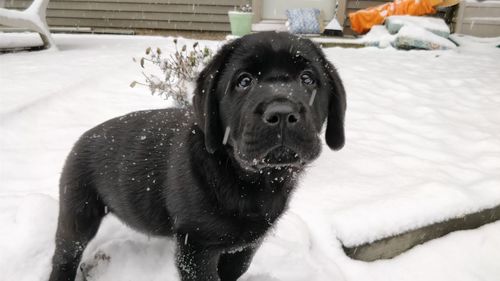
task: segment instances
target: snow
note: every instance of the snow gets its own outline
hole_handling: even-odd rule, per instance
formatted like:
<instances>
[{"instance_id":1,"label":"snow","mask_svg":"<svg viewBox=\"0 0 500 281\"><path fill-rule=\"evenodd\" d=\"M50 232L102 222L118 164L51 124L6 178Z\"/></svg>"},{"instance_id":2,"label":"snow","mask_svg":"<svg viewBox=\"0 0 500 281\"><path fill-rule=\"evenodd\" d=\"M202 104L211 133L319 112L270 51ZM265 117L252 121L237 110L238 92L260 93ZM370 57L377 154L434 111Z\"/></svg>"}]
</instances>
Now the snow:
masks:
<instances>
[{"instance_id":1,"label":"snow","mask_svg":"<svg viewBox=\"0 0 500 281\"><path fill-rule=\"evenodd\" d=\"M460 49L474 49L475 53L482 52L487 53L491 52L491 49L500 46L500 37L484 38L475 37L468 35L457 34L453 34L449 36L453 41L457 42L462 48Z\"/></svg>"},{"instance_id":2,"label":"snow","mask_svg":"<svg viewBox=\"0 0 500 281\"><path fill-rule=\"evenodd\" d=\"M447 39L449 36L449 28L442 19L425 17L403 16L391 16L386 20L385 25L379 25L373 26L367 34L357 39L353 43L363 44L367 46L374 46L384 48L391 46L403 49L415 48L420 49L430 49L434 50L439 49L452 49L456 47L454 43Z\"/></svg>"},{"instance_id":3,"label":"snow","mask_svg":"<svg viewBox=\"0 0 500 281\"><path fill-rule=\"evenodd\" d=\"M358 39L357 40L368 46L373 46L383 48L389 47L394 41L397 35L393 34L390 34L385 25L374 25L367 34Z\"/></svg>"},{"instance_id":4,"label":"snow","mask_svg":"<svg viewBox=\"0 0 500 281\"><path fill-rule=\"evenodd\" d=\"M40 36L31 36L27 34L19 33L14 33L9 36L4 36L2 37L2 41L0 43L0 48L7 49L25 48L32 47L42 46L43 45L43 41L41 40Z\"/></svg>"},{"instance_id":5,"label":"snow","mask_svg":"<svg viewBox=\"0 0 500 281\"><path fill-rule=\"evenodd\" d=\"M500 0L466 0L467 3L471 3L488 4L498 4L499 1L500 3Z\"/></svg>"},{"instance_id":6,"label":"snow","mask_svg":"<svg viewBox=\"0 0 500 281\"><path fill-rule=\"evenodd\" d=\"M418 16L405 16L400 15L398 16L391 16L386 19L386 24L403 26L408 25L419 26L425 29L433 32L444 37L448 37L450 30L448 26L443 19L439 18Z\"/></svg>"},{"instance_id":7,"label":"snow","mask_svg":"<svg viewBox=\"0 0 500 281\"><path fill-rule=\"evenodd\" d=\"M500 221L474 230L456 232L416 247L396 258L368 263L352 260L343 253L342 244L350 246L364 243L427 224L500 204L500 85L499 52L494 44L499 41L457 36L462 46L450 51L402 51L374 48L352 49L333 48L324 50L343 78L348 96L348 109L346 117L346 147L338 152L332 152L325 145L321 157L313 163L302 179L287 213L264 241L243 281L408 280L481 280L500 281ZM0 55L0 225L0 280L47 280L57 218L58 179L64 160L72 145L84 131L107 119L135 110L161 108L172 104L152 95L147 88L129 88L130 82L141 78L139 66L131 60L140 57L148 46L172 50L171 39L156 37L55 34L55 39L61 52L40 51ZM88 280L179 280L173 261L175 247L173 240L145 236L130 229L112 216L107 216L96 237L89 245L82 260ZM31 40L31 34L0 34L0 42L16 40ZM201 45L218 46L221 42L203 41Z\"/></svg>"},{"instance_id":8,"label":"snow","mask_svg":"<svg viewBox=\"0 0 500 281\"><path fill-rule=\"evenodd\" d=\"M425 49L452 49L456 47L454 43L447 39L433 33L423 28L418 26L408 25L404 25L399 31L396 36L396 45L404 45L410 43L411 46L415 47L416 46L425 47Z\"/></svg>"},{"instance_id":9,"label":"snow","mask_svg":"<svg viewBox=\"0 0 500 281\"><path fill-rule=\"evenodd\" d=\"M237 15L245 15L254 14L250 12L236 11L230 11L227 13Z\"/></svg>"}]
</instances>

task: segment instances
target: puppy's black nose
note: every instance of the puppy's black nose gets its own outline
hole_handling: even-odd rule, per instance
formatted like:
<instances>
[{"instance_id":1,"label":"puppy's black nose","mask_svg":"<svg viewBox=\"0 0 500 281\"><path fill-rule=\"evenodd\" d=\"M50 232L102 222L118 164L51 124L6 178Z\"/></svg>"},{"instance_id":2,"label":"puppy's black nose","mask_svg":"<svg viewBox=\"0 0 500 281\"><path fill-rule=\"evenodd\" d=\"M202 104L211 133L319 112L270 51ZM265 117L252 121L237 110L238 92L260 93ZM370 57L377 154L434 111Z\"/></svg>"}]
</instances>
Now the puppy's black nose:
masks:
<instances>
[{"instance_id":1,"label":"puppy's black nose","mask_svg":"<svg viewBox=\"0 0 500 281\"><path fill-rule=\"evenodd\" d=\"M262 116L264 122L270 126L280 125L278 124L283 123L285 125L293 125L298 122L299 122L300 118L299 112L294 108L292 104L281 102L273 102L267 106Z\"/></svg>"}]
</instances>

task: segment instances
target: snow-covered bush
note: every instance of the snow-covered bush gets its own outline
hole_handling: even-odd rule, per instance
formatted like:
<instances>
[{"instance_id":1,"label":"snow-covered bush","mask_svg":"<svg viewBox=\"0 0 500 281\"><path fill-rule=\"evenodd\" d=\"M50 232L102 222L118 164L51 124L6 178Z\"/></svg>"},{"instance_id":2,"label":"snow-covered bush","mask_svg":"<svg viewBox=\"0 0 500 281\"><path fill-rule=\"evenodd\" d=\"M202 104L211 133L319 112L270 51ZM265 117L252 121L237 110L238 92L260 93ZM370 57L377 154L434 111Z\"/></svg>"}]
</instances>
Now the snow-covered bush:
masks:
<instances>
[{"instance_id":1,"label":"snow-covered bush","mask_svg":"<svg viewBox=\"0 0 500 281\"><path fill-rule=\"evenodd\" d=\"M192 87L196 78L205 65L209 62L213 55L213 51L206 47L200 47L196 41L190 49L185 45L179 48L177 39L172 39L175 46L175 53L168 53L164 55L159 47L155 50L150 47L146 48L146 56L139 59L134 58L134 61L139 63L143 70L141 72L146 80L142 82L134 81L129 86L142 85L148 87L153 95L157 94L166 98L171 98L176 102L178 106L185 106L189 104ZM153 66L152 73L145 69L146 64Z\"/></svg>"}]
</instances>

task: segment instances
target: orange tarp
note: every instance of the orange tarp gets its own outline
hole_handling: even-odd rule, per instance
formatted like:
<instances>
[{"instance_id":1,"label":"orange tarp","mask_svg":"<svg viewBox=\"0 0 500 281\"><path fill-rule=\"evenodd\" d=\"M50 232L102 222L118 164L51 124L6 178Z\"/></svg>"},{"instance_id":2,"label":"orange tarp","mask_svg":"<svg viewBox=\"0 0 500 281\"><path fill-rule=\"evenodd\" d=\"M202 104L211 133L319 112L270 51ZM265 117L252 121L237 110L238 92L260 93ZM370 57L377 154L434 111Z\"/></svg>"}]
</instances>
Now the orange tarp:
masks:
<instances>
[{"instance_id":1,"label":"orange tarp","mask_svg":"<svg viewBox=\"0 0 500 281\"><path fill-rule=\"evenodd\" d=\"M394 0L394 2L381 5L376 7L361 10L349 14L349 18L351 23L351 27L356 33L363 34L370 30L372 26L382 24L386 17L393 15L412 15L417 16L436 13L434 6L441 4L444 0Z\"/></svg>"}]
</instances>

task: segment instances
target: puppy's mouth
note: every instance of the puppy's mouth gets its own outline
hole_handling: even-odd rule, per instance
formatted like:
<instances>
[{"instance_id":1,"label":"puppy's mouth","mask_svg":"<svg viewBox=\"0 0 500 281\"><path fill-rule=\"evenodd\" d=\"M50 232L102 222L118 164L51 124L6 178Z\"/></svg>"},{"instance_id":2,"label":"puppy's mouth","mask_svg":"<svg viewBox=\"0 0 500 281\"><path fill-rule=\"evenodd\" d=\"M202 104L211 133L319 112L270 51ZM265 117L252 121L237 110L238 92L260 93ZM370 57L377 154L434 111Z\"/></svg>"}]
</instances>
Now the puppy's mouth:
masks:
<instances>
[{"instance_id":1,"label":"puppy's mouth","mask_svg":"<svg viewBox=\"0 0 500 281\"><path fill-rule=\"evenodd\" d=\"M245 137L231 141L230 149L232 154L241 167L250 170L260 170L268 168L302 168L318 157L321 151L321 141L317 135L313 135L306 132L288 132L285 138L273 138L272 134L262 135L252 135L247 133Z\"/></svg>"},{"instance_id":2,"label":"puppy's mouth","mask_svg":"<svg viewBox=\"0 0 500 281\"><path fill-rule=\"evenodd\" d=\"M236 149L234 154L235 158L240 164L243 167L250 170L260 170L266 168L271 168L294 167L299 168L305 166L307 161L297 152L291 148L283 145L279 145L256 157L250 159L246 158L249 156L241 153L243 152Z\"/></svg>"},{"instance_id":3,"label":"puppy's mouth","mask_svg":"<svg viewBox=\"0 0 500 281\"><path fill-rule=\"evenodd\" d=\"M271 166L300 166L301 162L301 159L298 153L290 148L282 145L273 149L267 153L264 157L261 162L266 165Z\"/></svg>"}]
</instances>

